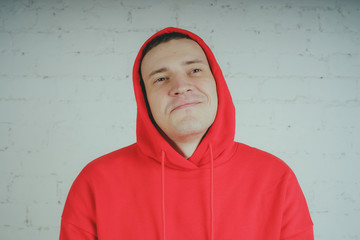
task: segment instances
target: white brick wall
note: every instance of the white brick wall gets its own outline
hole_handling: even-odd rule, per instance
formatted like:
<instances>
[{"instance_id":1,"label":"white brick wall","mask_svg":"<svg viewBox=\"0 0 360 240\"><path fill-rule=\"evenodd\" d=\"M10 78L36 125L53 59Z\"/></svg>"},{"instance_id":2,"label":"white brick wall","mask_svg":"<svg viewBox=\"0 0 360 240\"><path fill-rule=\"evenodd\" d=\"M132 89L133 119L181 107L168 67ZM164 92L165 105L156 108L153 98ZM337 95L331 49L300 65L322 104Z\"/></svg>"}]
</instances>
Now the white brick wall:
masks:
<instances>
[{"instance_id":1,"label":"white brick wall","mask_svg":"<svg viewBox=\"0 0 360 240\"><path fill-rule=\"evenodd\" d=\"M237 124L236 139L278 155L290 165L297 175L307 199L315 226L315 235L317 240L360 239L358 223L360 216L360 162L360 0L305 0L244 1L234 0L169 1L63 0L56 1L24 0L2 0L0 7L0 240L35 239L58 239L61 212L71 183L84 165L96 157L135 142L135 126L136 110L131 81L132 64L139 47L155 31L167 26L182 27L198 33L214 50L229 84L237 110Z\"/></svg>"}]
</instances>

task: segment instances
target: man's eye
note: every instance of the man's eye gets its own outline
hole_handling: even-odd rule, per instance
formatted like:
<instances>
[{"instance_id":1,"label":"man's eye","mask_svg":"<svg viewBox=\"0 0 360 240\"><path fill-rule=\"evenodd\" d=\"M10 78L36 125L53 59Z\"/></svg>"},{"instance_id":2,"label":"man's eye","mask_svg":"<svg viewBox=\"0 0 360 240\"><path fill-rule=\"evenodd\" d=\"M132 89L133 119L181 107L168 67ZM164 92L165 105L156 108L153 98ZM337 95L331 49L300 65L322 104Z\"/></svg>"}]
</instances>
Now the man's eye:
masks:
<instances>
[{"instance_id":1,"label":"man's eye","mask_svg":"<svg viewBox=\"0 0 360 240\"><path fill-rule=\"evenodd\" d=\"M201 71L201 69L194 69L190 72L193 73L197 73Z\"/></svg>"},{"instance_id":2,"label":"man's eye","mask_svg":"<svg viewBox=\"0 0 360 240\"><path fill-rule=\"evenodd\" d=\"M155 83L164 81L165 80L167 79L164 77L162 77L157 79L156 78Z\"/></svg>"}]
</instances>

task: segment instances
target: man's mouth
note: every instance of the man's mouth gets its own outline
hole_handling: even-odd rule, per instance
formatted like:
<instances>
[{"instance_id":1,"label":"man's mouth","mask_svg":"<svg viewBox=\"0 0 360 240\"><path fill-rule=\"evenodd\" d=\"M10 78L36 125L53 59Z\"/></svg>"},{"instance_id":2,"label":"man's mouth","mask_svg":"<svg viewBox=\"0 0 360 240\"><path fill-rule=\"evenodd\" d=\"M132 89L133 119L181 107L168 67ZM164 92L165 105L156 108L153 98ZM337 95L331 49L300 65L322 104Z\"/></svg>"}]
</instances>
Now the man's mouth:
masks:
<instances>
[{"instance_id":1,"label":"man's mouth","mask_svg":"<svg viewBox=\"0 0 360 240\"><path fill-rule=\"evenodd\" d=\"M182 101L174 105L172 109L171 108L171 112L177 110L184 108L186 108L194 106L202 102L198 100L188 100L186 101Z\"/></svg>"}]
</instances>

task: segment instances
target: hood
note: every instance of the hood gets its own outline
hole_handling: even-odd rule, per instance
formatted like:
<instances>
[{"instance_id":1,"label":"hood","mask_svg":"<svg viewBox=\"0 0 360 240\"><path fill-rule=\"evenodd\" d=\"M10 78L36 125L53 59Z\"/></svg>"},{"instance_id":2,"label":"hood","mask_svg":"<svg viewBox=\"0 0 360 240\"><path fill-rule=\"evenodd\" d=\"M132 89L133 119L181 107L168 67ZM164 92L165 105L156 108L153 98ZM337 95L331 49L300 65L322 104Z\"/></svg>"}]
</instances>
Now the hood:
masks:
<instances>
[{"instance_id":1,"label":"hood","mask_svg":"<svg viewBox=\"0 0 360 240\"><path fill-rule=\"evenodd\" d=\"M133 81L134 89L137 105L137 123L136 127L137 143L142 153L151 158L161 163L163 154L167 155L166 156L165 166L177 169L188 169L209 168L210 164L210 154L213 155L215 167L228 160L234 145L235 121L235 110L230 93L220 68L212 52L202 39L193 33L182 29L172 27L168 27L156 33L147 40L142 46L136 58L133 69ZM140 83L141 79L139 72L143 50L148 43L154 38L160 35L173 32L177 32L186 34L200 45L204 51L206 55L214 77L216 81L218 98L218 108L216 117L214 122L201 142L191 157L187 159L174 150L171 146L161 135L153 124L150 118ZM212 146L212 153L210 153L210 146Z\"/></svg>"}]
</instances>

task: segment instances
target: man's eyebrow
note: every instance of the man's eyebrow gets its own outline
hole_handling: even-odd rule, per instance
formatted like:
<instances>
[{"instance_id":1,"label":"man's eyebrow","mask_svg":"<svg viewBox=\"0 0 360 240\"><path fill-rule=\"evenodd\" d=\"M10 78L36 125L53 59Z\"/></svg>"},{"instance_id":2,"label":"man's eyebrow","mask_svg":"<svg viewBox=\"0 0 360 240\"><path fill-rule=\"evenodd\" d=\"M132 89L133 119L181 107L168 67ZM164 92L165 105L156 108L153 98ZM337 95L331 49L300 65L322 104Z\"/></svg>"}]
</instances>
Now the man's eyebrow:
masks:
<instances>
[{"instance_id":1,"label":"man's eyebrow","mask_svg":"<svg viewBox=\"0 0 360 240\"><path fill-rule=\"evenodd\" d=\"M196 63L199 63L206 64L203 60L199 59L195 59L191 60L185 61L184 60L183 65L188 65Z\"/></svg>"},{"instance_id":2,"label":"man's eyebrow","mask_svg":"<svg viewBox=\"0 0 360 240\"><path fill-rule=\"evenodd\" d=\"M190 65L196 63L198 63L207 64L207 63L200 59L195 59L191 60L185 61L181 64L184 65ZM167 67L163 67L152 71L148 76L148 78L149 78L154 75L160 73L167 71L168 71L168 68Z\"/></svg>"},{"instance_id":3,"label":"man's eyebrow","mask_svg":"<svg viewBox=\"0 0 360 240\"><path fill-rule=\"evenodd\" d=\"M164 67L162 67L162 68L154 70L155 71L150 72L149 76L148 74L148 78L149 78L154 75L158 73L160 73L164 72L168 70L168 68Z\"/></svg>"}]
</instances>

